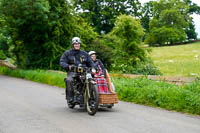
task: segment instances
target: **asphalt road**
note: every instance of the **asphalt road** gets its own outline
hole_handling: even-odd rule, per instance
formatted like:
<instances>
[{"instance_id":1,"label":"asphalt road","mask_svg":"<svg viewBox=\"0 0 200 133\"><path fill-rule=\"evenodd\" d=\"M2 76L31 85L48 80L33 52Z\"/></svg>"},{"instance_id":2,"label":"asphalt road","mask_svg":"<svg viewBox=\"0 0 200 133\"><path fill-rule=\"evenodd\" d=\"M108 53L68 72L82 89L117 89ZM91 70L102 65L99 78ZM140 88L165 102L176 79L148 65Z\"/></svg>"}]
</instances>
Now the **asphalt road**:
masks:
<instances>
[{"instance_id":1,"label":"asphalt road","mask_svg":"<svg viewBox=\"0 0 200 133\"><path fill-rule=\"evenodd\" d=\"M123 102L119 102L119 104L115 105L113 109L108 109L100 108L95 116L89 116L85 110L81 109L77 106L74 110L67 108L63 88L54 87L29 81L0 75L0 133L200 133L200 117L183 114L145 106L129 103Z\"/></svg>"}]
</instances>

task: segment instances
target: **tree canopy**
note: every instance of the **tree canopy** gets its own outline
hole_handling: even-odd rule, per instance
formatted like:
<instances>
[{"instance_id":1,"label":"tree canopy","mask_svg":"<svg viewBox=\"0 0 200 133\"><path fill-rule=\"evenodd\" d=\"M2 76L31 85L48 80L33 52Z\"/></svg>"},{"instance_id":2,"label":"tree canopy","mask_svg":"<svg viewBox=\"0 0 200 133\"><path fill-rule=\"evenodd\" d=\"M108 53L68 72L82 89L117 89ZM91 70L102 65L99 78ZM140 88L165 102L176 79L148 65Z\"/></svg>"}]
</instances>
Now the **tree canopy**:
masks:
<instances>
[{"instance_id":1,"label":"tree canopy","mask_svg":"<svg viewBox=\"0 0 200 133\"><path fill-rule=\"evenodd\" d=\"M141 4L139 1L140 0L72 0L73 5L75 6L75 10L78 12L80 12L80 15L84 18L94 27L96 32L101 33L107 33L111 31L114 26L115 18L121 14L125 14L128 15L130 14L137 17L141 16L140 12Z\"/></svg>"},{"instance_id":2,"label":"tree canopy","mask_svg":"<svg viewBox=\"0 0 200 133\"><path fill-rule=\"evenodd\" d=\"M94 38L98 35L93 31L93 30L83 19L78 16L72 15L71 11L71 7L69 3L65 0L34 0L36 1L28 0L2 0L1 6L2 12L5 17L6 24L10 33L14 47L13 51L16 57L17 64L24 68L48 68L52 69L59 68L59 59L62 53L67 49L71 48L71 38L74 36L80 36L83 42L83 46Z\"/></svg>"},{"instance_id":3,"label":"tree canopy","mask_svg":"<svg viewBox=\"0 0 200 133\"><path fill-rule=\"evenodd\" d=\"M163 45L167 43L167 44L171 44L180 43L186 40L186 31L185 33L184 29L188 28L190 21L191 23L191 18L188 13L189 7L189 6L180 0L161 0L158 2L154 2L153 5L153 19L150 21L149 28L150 31L146 39L146 42L152 45L156 44Z\"/></svg>"}]
</instances>

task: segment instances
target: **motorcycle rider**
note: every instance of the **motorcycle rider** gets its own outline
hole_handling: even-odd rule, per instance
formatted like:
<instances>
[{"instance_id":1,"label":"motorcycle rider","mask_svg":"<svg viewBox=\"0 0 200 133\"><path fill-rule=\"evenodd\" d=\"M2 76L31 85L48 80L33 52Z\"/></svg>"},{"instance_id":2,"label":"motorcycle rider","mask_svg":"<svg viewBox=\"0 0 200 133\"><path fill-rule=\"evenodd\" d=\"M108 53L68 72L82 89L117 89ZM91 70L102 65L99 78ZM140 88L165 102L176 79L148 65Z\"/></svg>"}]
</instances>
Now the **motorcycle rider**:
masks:
<instances>
[{"instance_id":1,"label":"motorcycle rider","mask_svg":"<svg viewBox=\"0 0 200 133\"><path fill-rule=\"evenodd\" d=\"M77 72L73 71L76 70L74 69L81 66L82 67L91 67L96 68L96 66L93 62L91 58L87 52L80 50L81 42L80 38L78 37L73 37L72 40L72 49L68 50L64 52L60 59L60 66L67 71L67 79L65 80L66 86L66 99L70 102L68 103L73 103L74 101L74 96L72 82L73 78L72 75L73 75Z\"/></svg>"}]
</instances>

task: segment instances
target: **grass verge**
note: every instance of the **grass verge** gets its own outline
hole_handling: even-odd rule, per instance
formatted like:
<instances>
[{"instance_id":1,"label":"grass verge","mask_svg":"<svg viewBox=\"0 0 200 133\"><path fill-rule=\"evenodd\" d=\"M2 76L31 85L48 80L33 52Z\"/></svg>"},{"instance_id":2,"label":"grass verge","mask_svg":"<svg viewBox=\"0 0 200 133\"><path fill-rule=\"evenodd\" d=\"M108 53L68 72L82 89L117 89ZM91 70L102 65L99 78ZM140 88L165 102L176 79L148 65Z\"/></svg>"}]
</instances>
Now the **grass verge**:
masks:
<instances>
[{"instance_id":1,"label":"grass verge","mask_svg":"<svg viewBox=\"0 0 200 133\"><path fill-rule=\"evenodd\" d=\"M66 78L66 74L62 74L55 72L51 72L43 70L25 70L19 69L13 70L6 67L0 67L0 74L6 75L14 77L17 77L33 81L41 83L43 83L55 86L62 87L64 88L65 86L64 81L65 76Z\"/></svg>"},{"instance_id":2,"label":"grass verge","mask_svg":"<svg viewBox=\"0 0 200 133\"><path fill-rule=\"evenodd\" d=\"M149 80L145 78L130 79L126 78L114 78L113 81L115 85L118 95L119 99L125 101L132 102L140 104L149 105L156 107L160 107L169 110L176 110L176 111L188 113L200 115L200 83L199 81L195 81L194 83L187 85L181 87L173 84L169 84L164 82L158 82Z\"/></svg>"},{"instance_id":3,"label":"grass verge","mask_svg":"<svg viewBox=\"0 0 200 133\"><path fill-rule=\"evenodd\" d=\"M150 105L155 107L159 107L170 110L176 110L176 111L188 113L200 115L200 82L198 81L195 82L189 85L181 86L174 85L163 82L158 82L149 80L145 78L130 79L128 78L120 78L116 77L111 79L113 81L115 85L116 91L120 100L137 103L139 104ZM55 72L50 72L43 70L12 70L8 68L4 67L0 67L0 74L2 74L17 77L26 79L38 82L65 88L64 87L64 82L63 80L66 75Z\"/></svg>"}]
</instances>

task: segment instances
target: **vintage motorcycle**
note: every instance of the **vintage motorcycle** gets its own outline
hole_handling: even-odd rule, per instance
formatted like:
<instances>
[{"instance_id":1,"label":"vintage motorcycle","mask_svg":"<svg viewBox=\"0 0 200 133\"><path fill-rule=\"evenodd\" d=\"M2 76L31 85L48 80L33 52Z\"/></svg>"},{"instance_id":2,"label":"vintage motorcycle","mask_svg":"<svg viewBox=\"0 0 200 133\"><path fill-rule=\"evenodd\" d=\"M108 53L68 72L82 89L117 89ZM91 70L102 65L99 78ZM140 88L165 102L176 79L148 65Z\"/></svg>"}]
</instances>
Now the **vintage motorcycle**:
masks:
<instances>
[{"instance_id":1,"label":"vintage motorcycle","mask_svg":"<svg viewBox=\"0 0 200 133\"><path fill-rule=\"evenodd\" d=\"M96 71L95 69L84 67L73 67L73 69L74 73L72 77L73 77L73 81L72 81L74 93L74 102L71 103L67 100L68 107L72 109L76 106L74 105L79 105L80 107L84 107L86 108L89 115L95 115L98 109L99 103L99 95L97 86L96 82L93 77L92 74L92 73Z\"/></svg>"}]
</instances>

